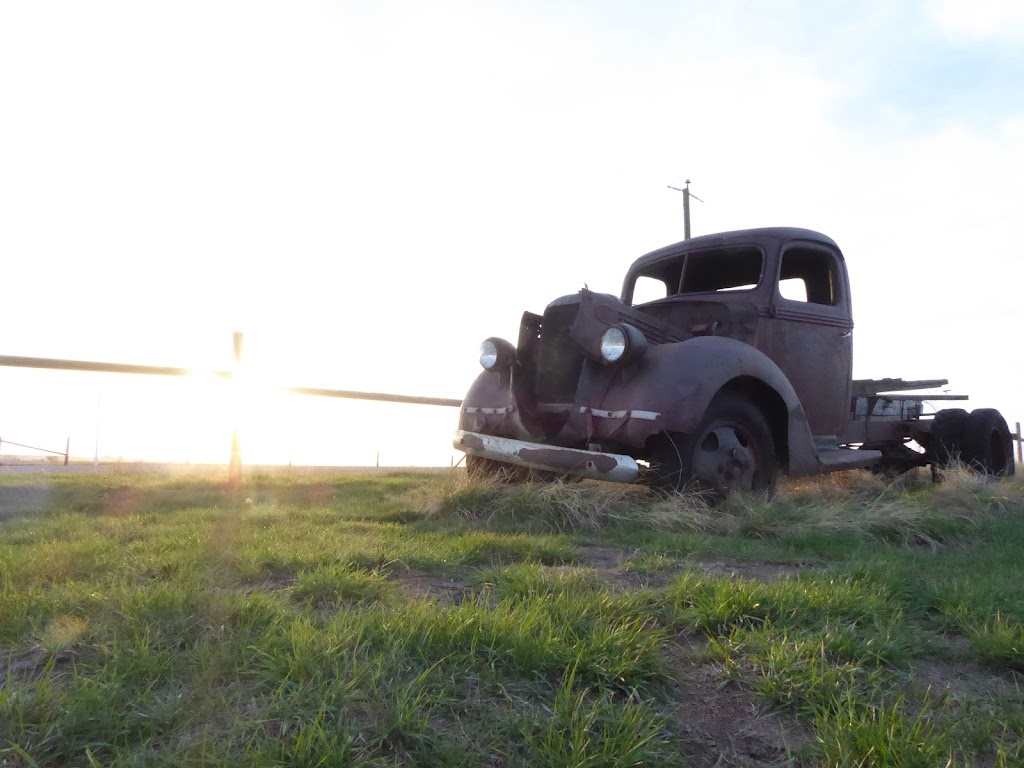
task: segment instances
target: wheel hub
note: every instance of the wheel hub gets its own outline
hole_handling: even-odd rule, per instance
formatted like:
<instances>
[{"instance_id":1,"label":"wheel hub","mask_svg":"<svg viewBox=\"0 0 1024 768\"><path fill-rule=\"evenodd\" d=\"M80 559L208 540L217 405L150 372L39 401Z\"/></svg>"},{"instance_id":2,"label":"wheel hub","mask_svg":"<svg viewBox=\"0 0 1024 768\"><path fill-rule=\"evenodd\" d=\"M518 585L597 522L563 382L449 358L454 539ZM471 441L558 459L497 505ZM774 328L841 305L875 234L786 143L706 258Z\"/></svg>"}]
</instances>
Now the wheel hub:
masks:
<instances>
[{"instance_id":1,"label":"wheel hub","mask_svg":"<svg viewBox=\"0 0 1024 768\"><path fill-rule=\"evenodd\" d=\"M751 490L754 486L757 459L751 438L744 430L737 425L728 423L717 423L711 425L704 433L697 444L693 459L694 474L700 483L716 490Z\"/></svg>"}]
</instances>

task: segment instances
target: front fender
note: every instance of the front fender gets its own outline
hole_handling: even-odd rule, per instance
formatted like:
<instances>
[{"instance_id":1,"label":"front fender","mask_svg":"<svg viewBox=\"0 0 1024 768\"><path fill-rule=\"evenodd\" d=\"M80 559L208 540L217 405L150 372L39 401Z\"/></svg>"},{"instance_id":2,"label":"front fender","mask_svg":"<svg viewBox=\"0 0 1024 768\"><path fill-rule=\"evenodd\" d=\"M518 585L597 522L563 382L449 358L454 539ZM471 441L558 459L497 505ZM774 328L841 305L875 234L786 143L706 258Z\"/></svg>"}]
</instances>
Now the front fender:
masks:
<instances>
[{"instance_id":1,"label":"front fender","mask_svg":"<svg viewBox=\"0 0 1024 768\"><path fill-rule=\"evenodd\" d=\"M459 429L522 440L530 438L528 431L524 428L512 389L510 372L493 372L483 371L477 377L469 389L460 409Z\"/></svg>"},{"instance_id":2,"label":"front fender","mask_svg":"<svg viewBox=\"0 0 1024 768\"><path fill-rule=\"evenodd\" d=\"M755 391L784 409L789 469L791 474L809 474L819 471L817 455L804 411L792 386L783 372L771 359L752 346L728 337L700 336L681 342L652 346L638 364L614 372L600 396L601 408L611 411L627 409L643 409L658 415L650 430L691 433L697 430L713 398L722 390L729 387Z\"/></svg>"}]
</instances>

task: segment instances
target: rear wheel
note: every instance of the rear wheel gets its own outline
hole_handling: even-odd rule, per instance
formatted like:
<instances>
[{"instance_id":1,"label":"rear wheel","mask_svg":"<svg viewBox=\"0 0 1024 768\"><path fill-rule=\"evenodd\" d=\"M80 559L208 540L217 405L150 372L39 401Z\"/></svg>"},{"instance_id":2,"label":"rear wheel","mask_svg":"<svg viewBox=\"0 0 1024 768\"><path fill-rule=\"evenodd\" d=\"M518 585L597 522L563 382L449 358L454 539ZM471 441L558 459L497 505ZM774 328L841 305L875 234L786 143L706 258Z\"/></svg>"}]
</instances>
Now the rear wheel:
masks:
<instances>
[{"instance_id":1,"label":"rear wheel","mask_svg":"<svg viewBox=\"0 0 1024 768\"><path fill-rule=\"evenodd\" d=\"M1001 476L1014 476L1015 470L1011 435L1005 420L996 409L978 409L971 412L965 421L961 439L961 453L964 461L976 472Z\"/></svg>"},{"instance_id":2,"label":"rear wheel","mask_svg":"<svg viewBox=\"0 0 1024 768\"><path fill-rule=\"evenodd\" d=\"M928 458L941 467L948 467L954 462L960 459L962 450L961 441L968 415L967 411L963 409L943 409L936 413L929 432L927 450Z\"/></svg>"},{"instance_id":3,"label":"rear wheel","mask_svg":"<svg viewBox=\"0 0 1024 768\"><path fill-rule=\"evenodd\" d=\"M774 443L768 423L760 409L746 398L730 392L720 394L713 400L697 430L691 435L668 433L660 437L652 449L649 476L652 486L673 492L691 486L724 496L733 491L758 491L774 487L777 470L777 463Z\"/></svg>"}]
</instances>

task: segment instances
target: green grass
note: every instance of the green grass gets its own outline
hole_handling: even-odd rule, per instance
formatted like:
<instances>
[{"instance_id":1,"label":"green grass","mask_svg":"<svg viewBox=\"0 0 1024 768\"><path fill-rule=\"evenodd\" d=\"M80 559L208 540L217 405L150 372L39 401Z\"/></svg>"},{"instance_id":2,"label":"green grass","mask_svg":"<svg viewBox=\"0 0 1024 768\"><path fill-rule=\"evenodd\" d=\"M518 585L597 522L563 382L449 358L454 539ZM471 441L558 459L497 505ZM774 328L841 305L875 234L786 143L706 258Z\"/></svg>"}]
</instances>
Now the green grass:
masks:
<instances>
[{"instance_id":1,"label":"green grass","mask_svg":"<svg viewBox=\"0 0 1024 768\"><path fill-rule=\"evenodd\" d=\"M1020 765L1024 760L1024 599L1019 564L1024 541L1024 481L991 482L956 471L935 487L922 475L887 484L862 473L786 485L775 499L736 496L717 506L693 496L659 497L635 488L592 483L500 486L452 475L254 476L234 495L212 477L12 475L0 478L0 766L288 765L293 766L714 766L720 761L841 766Z\"/></svg>"}]
</instances>

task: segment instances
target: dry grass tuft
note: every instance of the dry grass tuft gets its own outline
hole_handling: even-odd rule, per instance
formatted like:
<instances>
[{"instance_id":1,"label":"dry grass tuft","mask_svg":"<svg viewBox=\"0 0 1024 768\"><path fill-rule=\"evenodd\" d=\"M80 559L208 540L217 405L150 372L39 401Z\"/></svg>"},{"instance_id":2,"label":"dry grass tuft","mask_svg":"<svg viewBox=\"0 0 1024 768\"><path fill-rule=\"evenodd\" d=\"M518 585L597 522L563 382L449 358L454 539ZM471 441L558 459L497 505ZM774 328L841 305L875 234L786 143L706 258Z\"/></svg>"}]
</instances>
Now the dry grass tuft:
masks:
<instances>
[{"instance_id":1,"label":"dry grass tuft","mask_svg":"<svg viewBox=\"0 0 1024 768\"><path fill-rule=\"evenodd\" d=\"M691 492L664 495L636 486L596 482L530 482L503 484L493 480L475 480L457 472L417 489L403 500L425 517L503 523L556 532L593 532L627 522L663 531L729 535L768 539L786 535L845 533L873 540L934 546L943 541L970 536L979 523L997 514L1024 510L1024 478L995 478L976 475L962 466L942 472L941 482L933 484L927 471L913 472L891 481L862 471L784 481L773 498L765 494L734 494L720 501L706 494Z\"/></svg>"},{"instance_id":2,"label":"dry grass tuft","mask_svg":"<svg viewBox=\"0 0 1024 768\"><path fill-rule=\"evenodd\" d=\"M800 512L798 528L809 530L851 532L867 538L933 545L941 541L970 534L978 524L996 515L1012 511L1024 511L1024 485L1019 478L995 478L974 473L964 466L957 466L939 473L939 483L933 483L928 470L918 470L894 479L888 479L863 471L841 473L831 476L790 481L781 490L776 504L789 506Z\"/></svg>"},{"instance_id":3,"label":"dry grass tuft","mask_svg":"<svg viewBox=\"0 0 1024 768\"><path fill-rule=\"evenodd\" d=\"M543 529L560 532L580 532L600 530L616 523L635 518L646 504L647 489L639 486L594 482L529 482L505 484L489 479L472 479L460 472L419 488L404 498L427 518L458 518L491 522L501 521L539 526Z\"/></svg>"}]
</instances>

